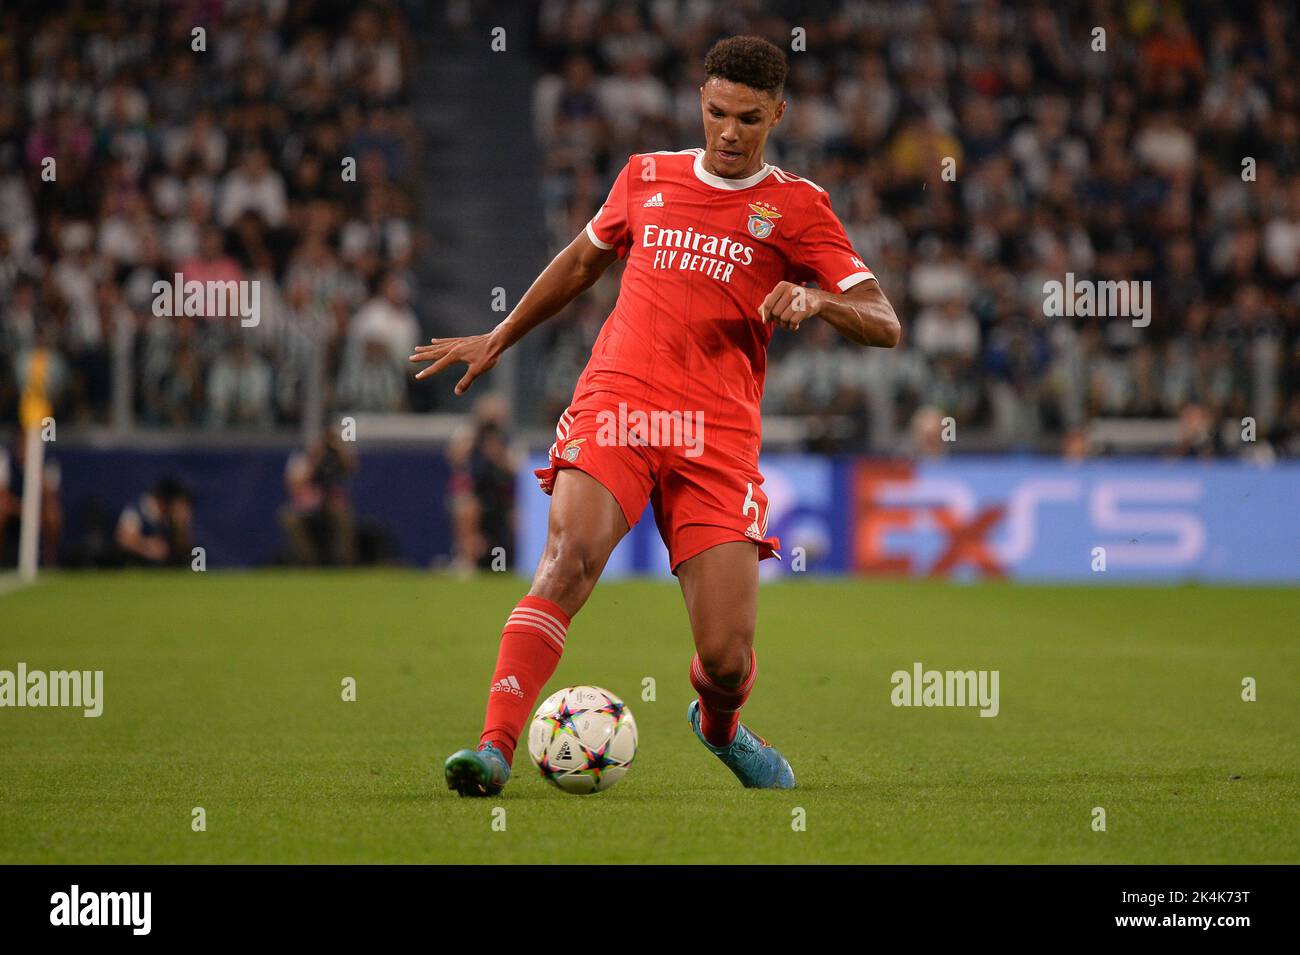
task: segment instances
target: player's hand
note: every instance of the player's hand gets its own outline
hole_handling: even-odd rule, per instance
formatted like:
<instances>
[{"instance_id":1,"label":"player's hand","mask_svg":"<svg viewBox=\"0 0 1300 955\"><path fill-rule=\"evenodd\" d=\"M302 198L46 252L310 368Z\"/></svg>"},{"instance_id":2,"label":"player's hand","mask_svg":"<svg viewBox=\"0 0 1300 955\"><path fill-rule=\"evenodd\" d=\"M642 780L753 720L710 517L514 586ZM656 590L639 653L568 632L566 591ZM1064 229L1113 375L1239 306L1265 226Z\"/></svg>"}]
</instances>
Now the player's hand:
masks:
<instances>
[{"instance_id":1,"label":"player's hand","mask_svg":"<svg viewBox=\"0 0 1300 955\"><path fill-rule=\"evenodd\" d=\"M442 371L453 364L464 363L468 365L467 371L455 387L455 394L462 395L476 378L490 370L497 362L500 352L493 335L489 333L481 335L443 339L432 339L430 344L417 346L409 358L411 362L432 362L429 366L419 371L415 376L417 380L429 377Z\"/></svg>"},{"instance_id":2,"label":"player's hand","mask_svg":"<svg viewBox=\"0 0 1300 955\"><path fill-rule=\"evenodd\" d=\"M796 332L804 320L817 314L821 304L821 290L807 288L787 281L782 281L769 293L759 307L760 316L763 322L770 322L775 325Z\"/></svg>"}]
</instances>

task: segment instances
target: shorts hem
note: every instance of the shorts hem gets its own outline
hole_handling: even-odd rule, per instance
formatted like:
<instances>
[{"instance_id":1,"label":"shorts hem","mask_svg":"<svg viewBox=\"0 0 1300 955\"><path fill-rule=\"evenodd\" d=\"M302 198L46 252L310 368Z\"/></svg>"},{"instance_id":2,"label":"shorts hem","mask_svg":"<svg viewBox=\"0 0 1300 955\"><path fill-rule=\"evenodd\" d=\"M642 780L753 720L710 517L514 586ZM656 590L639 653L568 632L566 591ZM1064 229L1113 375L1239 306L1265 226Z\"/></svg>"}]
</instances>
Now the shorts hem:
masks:
<instances>
[{"instance_id":1,"label":"shorts hem","mask_svg":"<svg viewBox=\"0 0 1300 955\"><path fill-rule=\"evenodd\" d=\"M670 571L675 577L681 564L720 544L735 542L745 542L753 544L759 549L759 561L770 558L782 559L779 551L780 543L778 538L756 539L729 528L717 527L718 534L713 538L686 550L680 555L670 555Z\"/></svg>"},{"instance_id":2,"label":"shorts hem","mask_svg":"<svg viewBox=\"0 0 1300 955\"><path fill-rule=\"evenodd\" d=\"M571 462L562 458L552 462L548 467L533 470L541 490L550 497L553 493L555 479L560 470L571 469L580 471L599 483L615 500L624 516L630 531L639 522L644 510L644 502L635 514L630 513L625 503L604 478L579 462Z\"/></svg>"}]
</instances>

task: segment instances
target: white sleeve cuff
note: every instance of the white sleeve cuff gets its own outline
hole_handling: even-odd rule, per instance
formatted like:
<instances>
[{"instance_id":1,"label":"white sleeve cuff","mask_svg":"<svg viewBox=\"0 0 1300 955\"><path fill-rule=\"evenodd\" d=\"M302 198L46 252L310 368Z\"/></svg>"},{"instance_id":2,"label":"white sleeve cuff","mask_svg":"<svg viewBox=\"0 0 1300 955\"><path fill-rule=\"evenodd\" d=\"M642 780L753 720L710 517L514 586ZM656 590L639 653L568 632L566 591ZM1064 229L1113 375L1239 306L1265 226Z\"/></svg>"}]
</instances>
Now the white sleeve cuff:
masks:
<instances>
[{"instance_id":1,"label":"white sleeve cuff","mask_svg":"<svg viewBox=\"0 0 1300 955\"><path fill-rule=\"evenodd\" d=\"M585 228L586 233L591 242L599 248L603 250L609 250L613 248L612 243L606 243L597 236L590 221Z\"/></svg>"},{"instance_id":2,"label":"white sleeve cuff","mask_svg":"<svg viewBox=\"0 0 1300 955\"><path fill-rule=\"evenodd\" d=\"M837 285L840 292L845 292L850 288L866 280L877 278L869 271L862 271L851 275L839 281Z\"/></svg>"}]
</instances>

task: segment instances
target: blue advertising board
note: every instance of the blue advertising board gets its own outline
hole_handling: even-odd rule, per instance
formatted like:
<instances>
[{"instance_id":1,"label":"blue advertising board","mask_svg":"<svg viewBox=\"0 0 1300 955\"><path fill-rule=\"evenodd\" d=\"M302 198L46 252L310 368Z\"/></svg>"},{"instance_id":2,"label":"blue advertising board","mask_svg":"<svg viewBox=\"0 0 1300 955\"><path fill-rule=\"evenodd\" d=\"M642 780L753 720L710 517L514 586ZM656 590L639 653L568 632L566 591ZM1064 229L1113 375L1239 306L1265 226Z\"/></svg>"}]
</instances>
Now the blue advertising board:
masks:
<instances>
[{"instance_id":1,"label":"blue advertising board","mask_svg":"<svg viewBox=\"0 0 1300 955\"><path fill-rule=\"evenodd\" d=\"M965 458L919 463L771 454L760 463L770 504L769 533L781 538L783 562L764 561L761 572L768 577L796 572L878 574L974 579L1108 583L1145 581L1300 582L1300 463L1288 462L1265 467L1246 463L1145 460L1070 462L1037 458ZM535 455L519 476L519 568L528 574L544 546L549 499L539 491L531 470L545 463ZM606 576L668 573L667 557L649 509L611 559Z\"/></svg>"}]
</instances>

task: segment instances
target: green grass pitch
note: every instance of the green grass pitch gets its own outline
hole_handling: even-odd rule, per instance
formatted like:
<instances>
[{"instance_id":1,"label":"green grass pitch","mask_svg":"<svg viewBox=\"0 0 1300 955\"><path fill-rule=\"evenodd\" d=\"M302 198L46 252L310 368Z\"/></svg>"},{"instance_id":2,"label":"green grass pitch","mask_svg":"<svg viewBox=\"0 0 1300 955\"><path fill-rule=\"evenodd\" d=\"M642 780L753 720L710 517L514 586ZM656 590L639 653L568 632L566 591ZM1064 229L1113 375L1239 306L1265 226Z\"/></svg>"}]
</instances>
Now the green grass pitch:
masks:
<instances>
[{"instance_id":1,"label":"green grass pitch","mask_svg":"<svg viewBox=\"0 0 1300 955\"><path fill-rule=\"evenodd\" d=\"M463 800L444 789L440 763L452 750L476 742L500 627L525 585L514 577L458 581L412 572L67 574L0 596L0 669L103 669L105 712L96 720L69 709L0 709L0 863L234 862L629 863L871 862L1300 863L1300 589L1090 588L809 580L763 587L757 645L761 672L744 719L791 758L800 787L790 792L748 792L694 739L685 720L691 644L680 594L671 582L604 582L572 626L565 658L546 692L573 683L599 684L625 697L639 722L640 750L626 778L608 793L576 798L545 785L522 751L510 787L494 800ZM933 669L998 669L1001 714L981 719L974 709L893 707L890 674L919 661ZM1258 701L1242 701L1242 679L1258 680ZM356 678L357 701L341 700L344 677ZM206 832L191 830L192 808L206 810ZM1093 831L1093 807L1105 808L1106 832ZM641 699L646 676L657 681L654 702ZM492 829L495 807L505 808L505 831ZM792 828L796 808L804 809L806 830Z\"/></svg>"}]
</instances>

